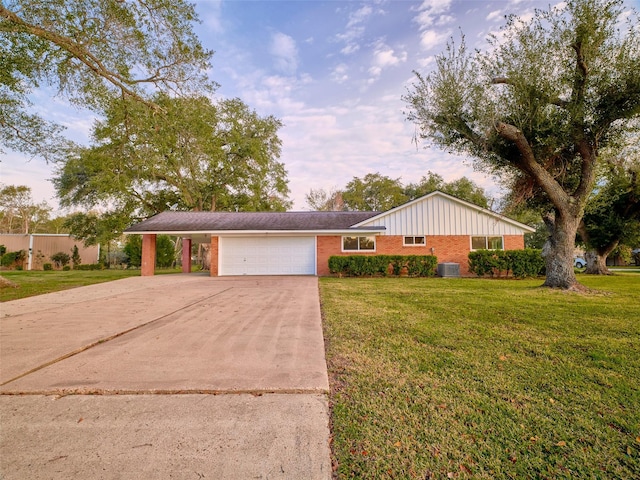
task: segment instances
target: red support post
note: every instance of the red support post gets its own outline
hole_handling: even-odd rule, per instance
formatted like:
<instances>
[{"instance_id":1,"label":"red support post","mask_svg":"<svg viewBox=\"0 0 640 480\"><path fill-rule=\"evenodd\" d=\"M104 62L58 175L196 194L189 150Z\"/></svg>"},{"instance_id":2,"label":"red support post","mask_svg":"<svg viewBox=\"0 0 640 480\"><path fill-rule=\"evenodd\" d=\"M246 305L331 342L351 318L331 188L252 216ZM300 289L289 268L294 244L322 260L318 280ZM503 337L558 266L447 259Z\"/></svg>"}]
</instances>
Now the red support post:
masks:
<instances>
[{"instance_id":1,"label":"red support post","mask_svg":"<svg viewBox=\"0 0 640 480\"><path fill-rule=\"evenodd\" d=\"M153 276L155 272L156 246L156 234L144 234L142 241L141 276Z\"/></svg>"},{"instance_id":2,"label":"red support post","mask_svg":"<svg viewBox=\"0 0 640 480\"><path fill-rule=\"evenodd\" d=\"M191 238L182 238L182 273L191 273L191 250L192 242Z\"/></svg>"}]
</instances>

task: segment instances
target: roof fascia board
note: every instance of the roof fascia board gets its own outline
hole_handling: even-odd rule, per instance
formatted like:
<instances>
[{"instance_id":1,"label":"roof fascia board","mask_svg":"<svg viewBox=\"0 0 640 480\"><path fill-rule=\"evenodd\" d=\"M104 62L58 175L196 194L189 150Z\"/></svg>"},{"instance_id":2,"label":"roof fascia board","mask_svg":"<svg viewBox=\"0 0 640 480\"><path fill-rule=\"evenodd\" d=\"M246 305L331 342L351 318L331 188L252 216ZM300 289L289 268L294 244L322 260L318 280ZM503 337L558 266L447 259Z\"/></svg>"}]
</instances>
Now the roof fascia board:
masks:
<instances>
[{"instance_id":1,"label":"roof fascia board","mask_svg":"<svg viewBox=\"0 0 640 480\"><path fill-rule=\"evenodd\" d=\"M234 236L257 235L267 236L298 235L304 236L323 235L337 235L352 234L356 233L361 234L379 234L384 232L385 228L376 226L376 227L326 230L199 230L177 231L160 230L148 231L124 231L123 233L127 235L164 234L178 236L200 234L198 235L207 234L217 236Z\"/></svg>"},{"instance_id":2,"label":"roof fascia board","mask_svg":"<svg viewBox=\"0 0 640 480\"><path fill-rule=\"evenodd\" d=\"M485 208L479 206L472 203L455 197L437 190L435 191L406 203L356 224L352 227L359 227L366 223L377 220L401 210L419 202L426 200L434 196L440 196L463 205L472 209L516 226L530 233L535 232L535 229L527 225Z\"/></svg>"}]
</instances>

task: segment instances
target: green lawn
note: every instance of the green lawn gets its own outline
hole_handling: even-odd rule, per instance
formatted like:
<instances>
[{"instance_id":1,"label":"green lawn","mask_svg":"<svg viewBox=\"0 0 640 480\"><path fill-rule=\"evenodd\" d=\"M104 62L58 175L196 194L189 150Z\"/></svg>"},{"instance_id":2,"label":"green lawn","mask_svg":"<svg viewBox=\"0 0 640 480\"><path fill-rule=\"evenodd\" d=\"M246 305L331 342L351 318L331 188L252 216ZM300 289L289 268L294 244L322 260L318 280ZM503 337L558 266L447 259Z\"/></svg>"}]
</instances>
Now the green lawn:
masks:
<instances>
[{"instance_id":1,"label":"green lawn","mask_svg":"<svg viewBox=\"0 0 640 480\"><path fill-rule=\"evenodd\" d=\"M141 275L139 270L108 269L110 270L81 271L4 271L0 272L1 276L18 286L17 287L5 286L0 286L0 302L9 301L36 295L58 291L81 286L110 281L122 278ZM155 273L179 273L180 269L157 269Z\"/></svg>"},{"instance_id":2,"label":"green lawn","mask_svg":"<svg viewBox=\"0 0 640 480\"><path fill-rule=\"evenodd\" d=\"M640 479L640 276L623 275L603 278L580 276L580 281L601 293L583 295L538 288L542 280L424 279L347 279L325 278L320 280L327 354L331 382L332 428L336 472L339 479L556 478Z\"/></svg>"}]
</instances>

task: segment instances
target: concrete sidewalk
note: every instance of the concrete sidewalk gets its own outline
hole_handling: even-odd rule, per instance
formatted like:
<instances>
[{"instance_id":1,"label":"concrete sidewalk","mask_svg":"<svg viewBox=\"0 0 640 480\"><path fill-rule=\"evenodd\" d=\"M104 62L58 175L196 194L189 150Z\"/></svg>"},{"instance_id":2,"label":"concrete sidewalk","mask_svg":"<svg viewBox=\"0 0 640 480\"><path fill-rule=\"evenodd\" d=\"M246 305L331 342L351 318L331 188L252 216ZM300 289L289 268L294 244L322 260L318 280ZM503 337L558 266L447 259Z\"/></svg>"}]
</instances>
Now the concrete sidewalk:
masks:
<instances>
[{"instance_id":1,"label":"concrete sidewalk","mask_svg":"<svg viewBox=\"0 0 640 480\"><path fill-rule=\"evenodd\" d=\"M328 386L316 277L244 277L212 278L195 274L131 278L3 304L0 328L1 395L0 478L214 478L218 479L263 478L331 479L327 398Z\"/></svg>"}]
</instances>

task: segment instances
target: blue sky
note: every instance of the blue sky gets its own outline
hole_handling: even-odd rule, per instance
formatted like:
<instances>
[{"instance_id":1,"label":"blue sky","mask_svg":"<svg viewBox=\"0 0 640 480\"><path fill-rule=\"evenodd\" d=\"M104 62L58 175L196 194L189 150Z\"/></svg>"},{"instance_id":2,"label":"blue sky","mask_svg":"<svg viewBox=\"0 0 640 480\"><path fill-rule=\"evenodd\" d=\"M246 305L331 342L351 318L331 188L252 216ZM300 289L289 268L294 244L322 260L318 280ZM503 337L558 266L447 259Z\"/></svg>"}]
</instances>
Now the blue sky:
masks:
<instances>
[{"instance_id":1,"label":"blue sky","mask_svg":"<svg viewBox=\"0 0 640 480\"><path fill-rule=\"evenodd\" d=\"M509 12L529 18L535 8L545 8L557 2L520 0L479 1L434 0L326 1L305 0L287 1L200 0L195 3L202 22L197 31L204 46L215 51L209 77L221 85L215 94L219 98L238 97L262 115L274 115L285 123L279 134L283 142L282 160L288 172L290 195L295 210L306 210L305 195L310 189L342 187L354 177L377 172L408 183L417 181L429 171L441 174L447 182L467 175L496 197L501 193L492 179L474 171L466 160L435 149L425 149L412 143L414 126L405 120L401 97L413 80L413 69L425 74L433 66L434 56L443 51L447 40L464 33L470 46L482 48L489 33L497 31ZM3 184L26 184L32 188L34 199L56 206L54 191L48 180L54 168L39 159L30 159L9 151L0 165ZM46 116L66 125L68 137L86 144L94 118L89 111L77 109L43 91L35 93L36 103ZM640 0L628 0L628 4L638 8Z\"/></svg>"}]
</instances>

